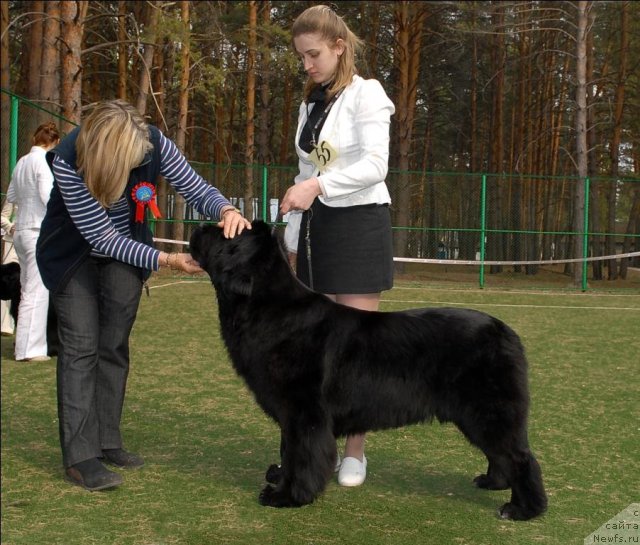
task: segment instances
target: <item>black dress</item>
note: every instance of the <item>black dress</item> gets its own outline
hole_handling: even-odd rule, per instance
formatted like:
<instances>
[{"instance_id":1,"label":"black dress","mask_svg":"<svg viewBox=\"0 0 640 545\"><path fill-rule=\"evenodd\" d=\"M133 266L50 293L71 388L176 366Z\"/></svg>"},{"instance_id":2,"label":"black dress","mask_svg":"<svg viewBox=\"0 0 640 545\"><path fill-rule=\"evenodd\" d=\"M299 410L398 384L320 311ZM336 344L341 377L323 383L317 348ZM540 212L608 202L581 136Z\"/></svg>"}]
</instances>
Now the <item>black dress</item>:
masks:
<instances>
[{"instance_id":1,"label":"black dress","mask_svg":"<svg viewBox=\"0 0 640 545\"><path fill-rule=\"evenodd\" d=\"M328 294L359 294L378 293L392 288L393 282L392 226L388 204L372 204L344 207L330 207L315 199L310 209L303 214L299 234L296 269L299 279L317 292ZM325 96L326 86L317 86L308 98L314 105L309 114L307 124L302 129L299 144L301 148L308 153L313 149L311 128L315 126L326 107ZM320 133L324 120L323 118L314 132L316 136Z\"/></svg>"}]
</instances>

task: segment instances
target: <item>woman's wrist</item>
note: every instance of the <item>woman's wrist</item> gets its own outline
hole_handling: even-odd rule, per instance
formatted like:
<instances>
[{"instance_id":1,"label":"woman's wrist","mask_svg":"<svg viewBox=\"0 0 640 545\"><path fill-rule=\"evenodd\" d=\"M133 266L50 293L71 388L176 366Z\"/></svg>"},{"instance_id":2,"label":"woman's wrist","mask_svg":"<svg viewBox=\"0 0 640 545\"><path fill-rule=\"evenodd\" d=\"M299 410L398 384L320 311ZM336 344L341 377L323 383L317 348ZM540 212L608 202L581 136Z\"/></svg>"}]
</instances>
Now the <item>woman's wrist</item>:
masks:
<instances>
[{"instance_id":1,"label":"woman's wrist","mask_svg":"<svg viewBox=\"0 0 640 545\"><path fill-rule=\"evenodd\" d=\"M315 178L311 178L312 182L312 187L314 188L316 195L314 196L319 196L324 195L323 187L321 182L319 178L317 177L313 177Z\"/></svg>"},{"instance_id":2,"label":"woman's wrist","mask_svg":"<svg viewBox=\"0 0 640 545\"><path fill-rule=\"evenodd\" d=\"M173 270L179 269L178 264L178 260L179 258L178 253L173 252L169 253L161 252L159 259L159 263L160 267L164 266L169 268Z\"/></svg>"},{"instance_id":3,"label":"woman's wrist","mask_svg":"<svg viewBox=\"0 0 640 545\"><path fill-rule=\"evenodd\" d=\"M240 214L241 214L241 211L235 207L231 206L232 207L226 206L228 207L223 208L220 214L220 221L224 220L225 215L229 213L230 212L234 212Z\"/></svg>"}]
</instances>

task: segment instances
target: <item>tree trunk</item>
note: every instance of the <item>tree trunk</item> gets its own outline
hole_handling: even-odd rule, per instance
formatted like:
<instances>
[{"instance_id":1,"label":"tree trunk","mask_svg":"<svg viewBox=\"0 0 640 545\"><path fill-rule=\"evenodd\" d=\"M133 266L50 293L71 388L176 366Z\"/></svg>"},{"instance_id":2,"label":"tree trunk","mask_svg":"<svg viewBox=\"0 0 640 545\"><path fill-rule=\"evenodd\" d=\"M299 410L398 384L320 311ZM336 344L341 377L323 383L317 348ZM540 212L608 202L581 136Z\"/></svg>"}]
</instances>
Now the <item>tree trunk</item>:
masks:
<instances>
[{"instance_id":1,"label":"tree trunk","mask_svg":"<svg viewBox=\"0 0 640 545\"><path fill-rule=\"evenodd\" d=\"M491 144L489 165L491 173L500 174L504 169L504 98L506 51L504 34L500 31L493 35L491 60L492 74L492 99L490 140ZM488 179L487 198L487 210L488 226L493 229L499 229L503 220L502 199L502 191L503 183L500 175ZM487 255L492 259L500 260L504 258L504 236L500 233L495 233L487 236ZM492 25L498 29L503 28L505 6L496 3L492 15ZM490 273L497 273L502 271L502 266L490 266Z\"/></svg>"},{"instance_id":2,"label":"tree trunk","mask_svg":"<svg viewBox=\"0 0 640 545\"><path fill-rule=\"evenodd\" d=\"M258 113L257 152L257 163L267 165L271 163L273 154L270 149L271 121L271 36L268 30L270 23L271 1L265 0L260 5L262 24L261 34L262 38L260 56L260 109Z\"/></svg>"},{"instance_id":3,"label":"tree trunk","mask_svg":"<svg viewBox=\"0 0 640 545\"><path fill-rule=\"evenodd\" d=\"M262 21L262 40L261 55L260 107L258 116L257 155L257 162L261 165L271 165L274 155L271 149L272 122L271 75L271 34L268 29L271 22L271 4L270 0L265 0L260 5ZM278 184L270 184L266 202L267 217L261 219L269 221L276 218L271 218L270 197L278 197Z\"/></svg>"},{"instance_id":4,"label":"tree trunk","mask_svg":"<svg viewBox=\"0 0 640 545\"><path fill-rule=\"evenodd\" d=\"M88 7L88 1L64 0L61 4L62 32L62 46L61 50L62 60L62 87L61 100L63 117L74 123L80 123L82 108L82 69L81 52L84 27L84 21ZM75 126L71 123L63 123L62 132L67 133Z\"/></svg>"},{"instance_id":5,"label":"tree trunk","mask_svg":"<svg viewBox=\"0 0 640 545\"><path fill-rule=\"evenodd\" d=\"M157 107L155 111L155 115L154 124L165 132L167 129L164 119L165 105L164 67L165 61L166 47L156 47L154 58L154 66L156 69L153 74L153 86L154 90L157 94ZM157 204L162 216L165 220L168 216L168 182L161 176L158 181L157 186ZM155 236L158 238L167 238L171 234L166 221L159 221L155 227ZM160 249L166 249L171 252L171 247L163 243L156 245Z\"/></svg>"},{"instance_id":6,"label":"tree trunk","mask_svg":"<svg viewBox=\"0 0 640 545\"><path fill-rule=\"evenodd\" d=\"M281 135L280 148L278 156L278 165L286 165L289 155L289 151L292 147L290 141L292 109L293 95L293 82L294 78L285 78L283 96L282 124Z\"/></svg>"},{"instance_id":7,"label":"tree trunk","mask_svg":"<svg viewBox=\"0 0 640 545\"><path fill-rule=\"evenodd\" d=\"M378 72L378 59L379 55L378 51L379 45L378 40L380 33L380 3L376 2L367 3L362 1L362 11L366 11L366 17L363 17L363 21L366 22L368 31L367 48L367 66L369 77L373 78L380 79Z\"/></svg>"},{"instance_id":8,"label":"tree trunk","mask_svg":"<svg viewBox=\"0 0 640 545\"><path fill-rule=\"evenodd\" d=\"M594 176L598 173L596 146L598 140L596 132L595 107L587 107L587 139L588 161L588 175L592 181L590 185L589 202L589 219L590 231L594 233L600 232L600 208L599 189L601 182L593 181ZM595 100L594 85L593 33L589 32L587 36L587 71L586 75L587 87L587 105L593 105ZM602 252L604 241L600 235L592 235L589 246L592 254L600 256ZM603 280L603 261L594 261L591 263L593 280Z\"/></svg>"},{"instance_id":9,"label":"tree trunk","mask_svg":"<svg viewBox=\"0 0 640 545\"><path fill-rule=\"evenodd\" d=\"M587 37L589 17L591 2L586 0L579 0L576 4L577 9L576 58L576 100L577 108L575 121L576 139L576 162L579 179L576 184L574 198L573 231L580 234L584 231L585 207L585 181L588 175L587 134L587 83L586 79L587 67ZM574 258L583 258L584 245L583 236L579 234L574 236ZM577 287L582 286L583 268L587 265L583 262L575 264L573 277L574 283Z\"/></svg>"},{"instance_id":10,"label":"tree trunk","mask_svg":"<svg viewBox=\"0 0 640 545\"><path fill-rule=\"evenodd\" d=\"M127 63L128 65L127 45L125 42L127 38L126 26L127 6L125 1L120 1L118 8L118 45L117 49L118 53L117 70L118 70L117 91L117 97L123 100L127 100L127 82L128 78Z\"/></svg>"},{"instance_id":11,"label":"tree trunk","mask_svg":"<svg viewBox=\"0 0 640 545\"><path fill-rule=\"evenodd\" d=\"M629 44L628 19L629 2L625 1L619 4L621 10L619 71L615 94L614 107L613 132L609 149L611 168L611 181L608 188L608 202L607 229L610 235L606 237L605 251L607 255L616 255L616 210L620 155L619 151L623 126L623 116L625 97L625 86L627 78L627 68ZM608 261L608 280L614 280L618 279L618 268L617 260L612 259Z\"/></svg>"},{"instance_id":12,"label":"tree trunk","mask_svg":"<svg viewBox=\"0 0 640 545\"><path fill-rule=\"evenodd\" d=\"M40 91L39 96L42 101L46 103L46 107L56 110L58 105L60 89L60 53L59 49L60 27L60 2L57 0L46 1L46 17L44 28L41 68L41 74Z\"/></svg>"},{"instance_id":13,"label":"tree trunk","mask_svg":"<svg viewBox=\"0 0 640 545\"><path fill-rule=\"evenodd\" d=\"M253 165L254 161L255 115L255 104L256 86L255 68L257 41L257 4L255 0L251 0L248 4L249 10L249 31L247 48L247 86L246 109L245 152L244 156L245 162L245 176L244 199L245 206L244 213L245 217L252 219L258 215L253 209L254 187L253 179L254 171Z\"/></svg>"},{"instance_id":14,"label":"tree trunk","mask_svg":"<svg viewBox=\"0 0 640 545\"><path fill-rule=\"evenodd\" d=\"M564 77L560 83L558 108L553 117L552 129L553 131L551 148L550 175L557 176L560 170L560 152L562 148L562 135L564 123L565 107L565 99L570 78ZM564 218L565 208L563 204L567 181L560 183L553 183L550 190L549 199L553 204L548 212L547 231L559 231L565 224ZM567 255L564 248L560 248L562 240L558 235L553 235L549 242L548 255L552 259L559 259L558 255ZM568 74L571 56L567 54L562 66L562 73ZM565 266L565 273L568 273Z\"/></svg>"},{"instance_id":15,"label":"tree trunk","mask_svg":"<svg viewBox=\"0 0 640 545\"><path fill-rule=\"evenodd\" d=\"M6 194L10 179L9 166L9 143L10 139L5 135L9 135L10 115L10 100L9 95L1 92L0 97L1 115L0 130L4 137L0 139L1 151L0 151L2 175L0 179L0 191L3 195ZM10 89L9 37L8 27L9 25L9 2L0 2L1 16L0 33L2 37L0 47L0 86L4 89Z\"/></svg>"},{"instance_id":16,"label":"tree trunk","mask_svg":"<svg viewBox=\"0 0 640 545\"><path fill-rule=\"evenodd\" d=\"M398 168L400 172L397 179L398 184L395 203L395 226L411 227L411 187L408 172L410 168L410 155L415 116L417 87L421 55L420 50L428 6L424 3L415 3L402 0L394 4L394 11L396 44L394 61L398 72L399 85L397 86L395 125L397 132L397 146ZM408 252L408 238L406 230L400 230L395 237L394 252L396 256L406 256Z\"/></svg>"},{"instance_id":17,"label":"tree trunk","mask_svg":"<svg viewBox=\"0 0 640 545\"><path fill-rule=\"evenodd\" d=\"M29 68L27 76L28 80L27 85L27 97L31 99L38 99L40 95L40 79L42 56L43 24L45 7L43 0L35 0L31 2L30 8L32 13L30 17L31 25L29 32L29 45L28 49L29 61ZM3 67L9 67L9 64L3 62ZM2 2L3 6L8 3Z\"/></svg>"},{"instance_id":18,"label":"tree trunk","mask_svg":"<svg viewBox=\"0 0 640 545\"><path fill-rule=\"evenodd\" d=\"M512 150L509 172L529 173L528 168L523 164L524 158L528 150L526 129L529 125L526 114L532 110L528 106L530 94L530 68L531 64L530 43L527 31L519 37L518 50L519 59L518 66L518 79L517 86L518 100L514 101L515 114L511 124L513 133L511 146ZM526 179L521 175L511 177L511 210L510 227L519 230L524 230L526 226L523 211L523 189ZM526 248L526 239L523 241L523 234L513 234L512 260L523 260L523 243ZM520 14L520 25L527 30L530 26L527 10L522 10ZM521 266L515 265L514 272L518 273L522 272Z\"/></svg>"},{"instance_id":19,"label":"tree trunk","mask_svg":"<svg viewBox=\"0 0 640 545\"><path fill-rule=\"evenodd\" d=\"M190 67L190 45L189 0L181 0L180 4L181 10L182 32L181 65L181 72L179 96L178 109L178 122L176 140L176 144L183 153L186 153L186 138L188 114L188 102ZM175 194L175 221L173 235L174 240L184 240L185 232L185 200L181 195ZM180 245L176 245L174 251L182 252L184 248Z\"/></svg>"},{"instance_id":20,"label":"tree trunk","mask_svg":"<svg viewBox=\"0 0 640 545\"><path fill-rule=\"evenodd\" d=\"M470 93L470 147L469 152L470 162L469 166L472 173L475 173L478 169L477 141L478 131L478 43L476 31L477 21L476 11L472 10L472 30L474 31L472 37L472 57L471 70Z\"/></svg>"},{"instance_id":21,"label":"tree trunk","mask_svg":"<svg viewBox=\"0 0 640 545\"><path fill-rule=\"evenodd\" d=\"M136 105L139 112L143 115L146 113L147 102L150 86L150 79L156 39L157 26L162 5L160 0L155 2L150 2L146 4L147 14L147 25L145 34L147 41L144 45L144 51L140 68L139 81L139 92Z\"/></svg>"}]
</instances>

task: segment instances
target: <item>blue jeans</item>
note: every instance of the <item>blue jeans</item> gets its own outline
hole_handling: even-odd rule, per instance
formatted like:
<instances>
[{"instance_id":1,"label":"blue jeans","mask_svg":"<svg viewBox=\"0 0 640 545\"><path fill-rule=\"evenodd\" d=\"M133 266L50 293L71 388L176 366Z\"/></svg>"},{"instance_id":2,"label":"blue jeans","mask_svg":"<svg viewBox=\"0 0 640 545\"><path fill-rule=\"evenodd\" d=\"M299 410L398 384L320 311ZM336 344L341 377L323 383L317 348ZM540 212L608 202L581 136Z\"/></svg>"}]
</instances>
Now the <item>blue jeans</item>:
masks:
<instances>
[{"instance_id":1,"label":"blue jeans","mask_svg":"<svg viewBox=\"0 0 640 545\"><path fill-rule=\"evenodd\" d=\"M122 448L120 423L129 368L129 337L138 309L142 287L142 279L140 269L112 259L89 257L74 274L66 286L52 297L58 317L60 347L57 363L57 387L59 428L64 467L68 467L85 460L101 456L102 449Z\"/></svg>"}]
</instances>

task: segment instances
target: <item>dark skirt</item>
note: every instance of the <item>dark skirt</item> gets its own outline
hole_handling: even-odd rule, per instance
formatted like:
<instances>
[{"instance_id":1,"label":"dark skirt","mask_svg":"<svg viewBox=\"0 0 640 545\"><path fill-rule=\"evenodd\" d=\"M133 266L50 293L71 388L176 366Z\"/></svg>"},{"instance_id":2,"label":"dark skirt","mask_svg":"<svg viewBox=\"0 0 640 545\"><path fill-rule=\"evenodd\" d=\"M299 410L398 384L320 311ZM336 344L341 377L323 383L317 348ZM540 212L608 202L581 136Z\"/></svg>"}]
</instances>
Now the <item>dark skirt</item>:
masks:
<instances>
[{"instance_id":1,"label":"dark skirt","mask_svg":"<svg viewBox=\"0 0 640 545\"><path fill-rule=\"evenodd\" d=\"M296 266L298 278L315 291L326 294L360 294L377 293L393 288L393 261L391 220L389 206L374 204L346 207L330 207L323 204L316 198L310 210L304 213L301 222ZM307 231L309 231L310 260L308 257ZM309 261L312 267L310 276Z\"/></svg>"}]
</instances>

